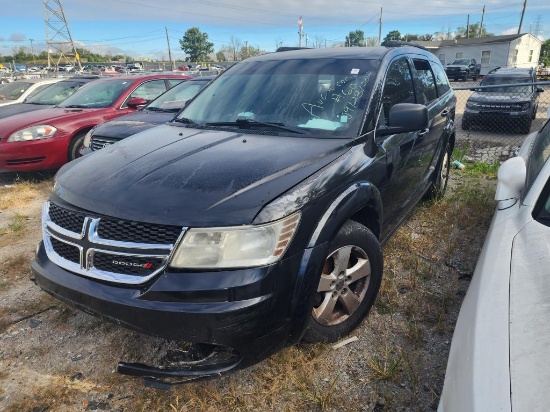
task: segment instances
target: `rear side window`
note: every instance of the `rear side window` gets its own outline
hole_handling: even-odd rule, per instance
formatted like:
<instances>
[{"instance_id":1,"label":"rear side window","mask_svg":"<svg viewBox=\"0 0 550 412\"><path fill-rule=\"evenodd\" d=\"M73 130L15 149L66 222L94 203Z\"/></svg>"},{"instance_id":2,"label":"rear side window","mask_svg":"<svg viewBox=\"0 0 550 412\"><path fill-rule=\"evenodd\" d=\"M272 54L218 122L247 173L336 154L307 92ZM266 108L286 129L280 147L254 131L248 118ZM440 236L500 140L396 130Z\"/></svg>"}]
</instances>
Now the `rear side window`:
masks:
<instances>
[{"instance_id":1,"label":"rear side window","mask_svg":"<svg viewBox=\"0 0 550 412\"><path fill-rule=\"evenodd\" d=\"M418 103L421 103L427 105L431 102L437 98L437 92L435 80L430 64L427 60L419 59L414 59L415 72L415 76L420 87Z\"/></svg>"},{"instance_id":2,"label":"rear side window","mask_svg":"<svg viewBox=\"0 0 550 412\"><path fill-rule=\"evenodd\" d=\"M450 87L447 76L442 67L432 62L431 64L435 78L438 95L441 96L451 89Z\"/></svg>"}]
</instances>

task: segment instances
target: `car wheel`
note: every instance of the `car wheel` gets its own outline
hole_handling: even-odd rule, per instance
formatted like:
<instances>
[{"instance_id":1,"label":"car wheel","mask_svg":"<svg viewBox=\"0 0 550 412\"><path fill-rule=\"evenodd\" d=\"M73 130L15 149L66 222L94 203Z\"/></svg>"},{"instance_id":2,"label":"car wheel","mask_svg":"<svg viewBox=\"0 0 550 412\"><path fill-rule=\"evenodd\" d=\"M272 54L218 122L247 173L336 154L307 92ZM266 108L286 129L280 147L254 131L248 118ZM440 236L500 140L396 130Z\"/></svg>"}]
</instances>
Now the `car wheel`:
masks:
<instances>
[{"instance_id":1,"label":"car wheel","mask_svg":"<svg viewBox=\"0 0 550 412\"><path fill-rule=\"evenodd\" d=\"M435 174L429 189L425 197L426 200L430 200L440 198L444 196L446 190L449 174L450 167L451 149L448 143L443 155L439 161Z\"/></svg>"},{"instance_id":2,"label":"car wheel","mask_svg":"<svg viewBox=\"0 0 550 412\"><path fill-rule=\"evenodd\" d=\"M474 73L473 80L476 81L478 77L477 72L475 75Z\"/></svg>"},{"instance_id":3,"label":"car wheel","mask_svg":"<svg viewBox=\"0 0 550 412\"><path fill-rule=\"evenodd\" d=\"M379 290L382 277L383 263L381 248L377 238L369 229L357 222L348 220L330 243L328 253L323 266L313 305L310 321L304 337L308 342L333 342L350 333L362 320L368 313L374 302Z\"/></svg>"},{"instance_id":4,"label":"car wheel","mask_svg":"<svg viewBox=\"0 0 550 412\"><path fill-rule=\"evenodd\" d=\"M79 157L82 157L80 153L83 146L84 139L87 132L88 131L84 131L79 133L71 140L68 151L68 161L71 161Z\"/></svg>"}]
</instances>

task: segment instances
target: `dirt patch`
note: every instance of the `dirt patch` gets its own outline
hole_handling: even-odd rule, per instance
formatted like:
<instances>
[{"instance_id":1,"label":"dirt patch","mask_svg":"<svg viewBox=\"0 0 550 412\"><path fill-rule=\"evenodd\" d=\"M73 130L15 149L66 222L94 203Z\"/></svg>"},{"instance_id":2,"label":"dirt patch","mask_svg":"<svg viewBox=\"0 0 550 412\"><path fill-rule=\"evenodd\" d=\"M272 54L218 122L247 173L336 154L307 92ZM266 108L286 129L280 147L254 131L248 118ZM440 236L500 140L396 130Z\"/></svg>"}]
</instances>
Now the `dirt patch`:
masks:
<instances>
[{"instance_id":1,"label":"dirt patch","mask_svg":"<svg viewBox=\"0 0 550 412\"><path fill-rule=\"evenodd\" d=\"M179 411L259 410L288 411L398 411L435 410L442 387L451 338L460 305L467 288L492 215L495 180L481 176L471 177L463 171L453 170L447 199L421 204L384 247L385 271L380 295L368 318L353 333L358 339L338 349L328 345L301 345L285 349L253 367L213 380L177 386L168 392L145 388L140 380L114 373L118 361L155 360L165 342L129 331L70 308L48 296L31 282L29 269L23 262L31 257L40 236L40 208L49 193L41 189L34 199L2 209L2 229L18 214L26 216L26 225L17 235L4 231L0 236L0 258L5 263L0 276L0 411L84 411L91 410L136 411L166 410Z\"/></svg>"}]
</instances>

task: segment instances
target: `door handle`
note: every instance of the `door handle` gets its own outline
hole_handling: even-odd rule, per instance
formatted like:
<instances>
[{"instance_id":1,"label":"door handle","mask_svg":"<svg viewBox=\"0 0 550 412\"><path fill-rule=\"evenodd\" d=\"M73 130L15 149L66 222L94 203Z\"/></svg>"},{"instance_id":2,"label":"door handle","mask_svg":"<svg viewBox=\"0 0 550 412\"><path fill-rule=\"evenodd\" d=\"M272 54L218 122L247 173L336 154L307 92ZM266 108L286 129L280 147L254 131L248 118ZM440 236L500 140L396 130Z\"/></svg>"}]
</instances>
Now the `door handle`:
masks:
<instances>
[{"instance_id":1,"label":"door handle","mask_svg":"<svg viewBox=\"0 0 550 412\"><path fill-rule=\"evenodd\" d=\"M429 130L430 129L424 129L420 131L417 136L418 140L423 140L426 135L428 134Z\"/></svg>"},{"instance_id":2,"label":"door handle","mask_svg":"<svg viewBox=\"0 0 550 412\"><path fill-rule=\"evenodd\" d=\"M448 115L449 111L450 110L444 110L441 112L441 116L444 117L446 117Z\"/></svg>"}]
</instances>

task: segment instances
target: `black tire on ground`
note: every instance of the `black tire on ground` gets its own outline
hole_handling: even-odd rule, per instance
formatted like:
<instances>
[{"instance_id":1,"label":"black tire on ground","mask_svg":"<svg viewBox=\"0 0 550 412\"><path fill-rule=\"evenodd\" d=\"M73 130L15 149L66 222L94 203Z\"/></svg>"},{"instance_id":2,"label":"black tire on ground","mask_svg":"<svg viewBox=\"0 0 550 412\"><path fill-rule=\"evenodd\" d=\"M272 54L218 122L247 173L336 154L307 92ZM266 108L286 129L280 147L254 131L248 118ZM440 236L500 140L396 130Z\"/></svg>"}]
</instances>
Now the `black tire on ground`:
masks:
<instances>
[{"instance_id":1,"label":"black tire on ground","mask_svg":"<svg viewBox=\"0 0 550 412\"><path fill-rule=\"evenodd\" d=\"M473 77L473 80L476 81L478 77L477 73L475 73Z\"/></svg>"},{"instance_id":2,"label":"black tire on ground","mask_svg":"<svg viewBox=\"0 0 550 412\"><path fill-rule=\"evenodd\" d=\"M369 229L357 222L347 220L329 246L328 253L322 271L312 310L310 321L303 339L312 342L333 342L350 333L362 320L368 313L376 298L381 283L383 268L383 259L380 245L377 238Z\"/></svg>"},{"instance_id":3,"label":"black tire on ground","mask_svg":"<svg viewBox=\"0 0 550 412\"><path fill-rule=\"evenodd\" d=\"M425 196L425 200L429 200L442 198L445 194L447 185L450 167L451 154L452 156L450 144L448 142L445 151L442 156L439 160L434 175L432 182Z\"/></svg>"},{"instance_id":4,"label":"black tire on ground","mask_svg":"<svg viewBox=\"0 0 550 412\"><path fill-rule=\"evenodd\" d=\"M87 132L86 130L75 135L72 139L69 145L68 152L68 161L74 160L75 159L79 157L81 157L80 151L83 145L84 139Z\"/></svg>"}]
</instances>

